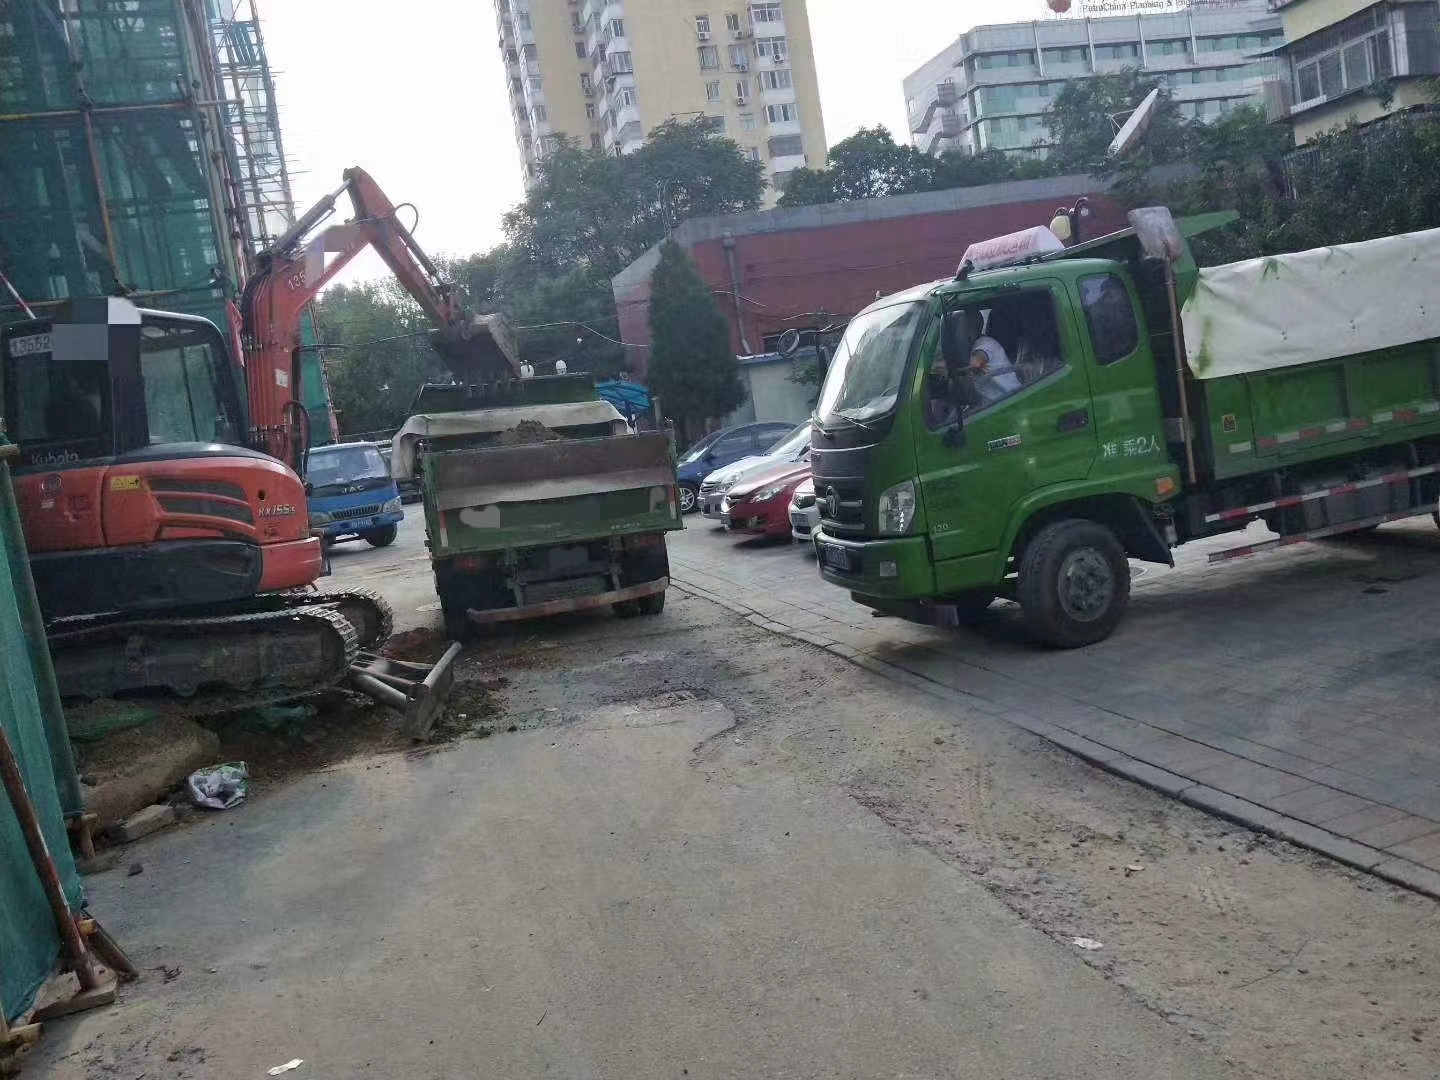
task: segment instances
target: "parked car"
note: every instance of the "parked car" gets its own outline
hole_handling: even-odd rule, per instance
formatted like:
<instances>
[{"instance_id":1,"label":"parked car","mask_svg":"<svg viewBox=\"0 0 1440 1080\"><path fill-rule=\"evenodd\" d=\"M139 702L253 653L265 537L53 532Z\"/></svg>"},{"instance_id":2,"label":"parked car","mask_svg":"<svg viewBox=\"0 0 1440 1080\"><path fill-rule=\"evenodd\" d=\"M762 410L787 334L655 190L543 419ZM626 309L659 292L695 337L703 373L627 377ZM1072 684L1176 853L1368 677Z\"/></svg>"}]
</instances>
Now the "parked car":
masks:
<instances>
[{"instance_id":1,"label":"parked car","mask_svg":"<svg viewBox=\"0 0 1440 1080\"><path fill-rule=\"evenodd\" d=\"M789 516L793 539L812 547L813 532L820 525L821 515L814 488L813 477L808 477L796 487L792 497L789 510Z\"/></svg>"},{"instance_id":2,"label":"parked car","mask_svg":"<svg viewBox=\"0 0 1440 1080\"><path fill-rule=\"evenodd\" d=\"M811 475L809 461L799 462L780 462L754 473L733 485L722 501L722 521L727 529L734 532L773 537L788 537L791 532L789 507L794 490Z\"/></svg>"},{"instance_id":3,"label":"parked car","mask_svg":"<svg viewBox=\"0 0 1440 1080\"><path fill-rule=\"evenodd\" d=\"M305 480L311 532L321 534L326 544L360 537L376 548L394 543L404 516L399 492L378 447L374 443L356 442L315 447L306 455Z\"/></svg>"},{"instance_id":4,"label":"parked car","mask_svg":"<svg viewBox=\"0 0 1440 1080\"><path fill-rule=\"evenodd\" d=\"M721 503L724 495L732 485L744 478L779 462L792 463L809 459L811 426L808 421L791 430L762 453L745 457L706 476L700 488L700 502L703 515L717 521L721 520Z\"/></svg>"},{"instance_id":5,"label":"parked car","mask_svg":"<svg viewBox=\"0 0 1440 1080\"><path fill-rule=\"evenodd\" d=\"M792 425L784 422L759 422L714 432L695 443L677 462L677 475L682 513L689 513L699 508L699 487L706 476L717 469L768 448L792 429Z\"/></svg>"}]
</instances>

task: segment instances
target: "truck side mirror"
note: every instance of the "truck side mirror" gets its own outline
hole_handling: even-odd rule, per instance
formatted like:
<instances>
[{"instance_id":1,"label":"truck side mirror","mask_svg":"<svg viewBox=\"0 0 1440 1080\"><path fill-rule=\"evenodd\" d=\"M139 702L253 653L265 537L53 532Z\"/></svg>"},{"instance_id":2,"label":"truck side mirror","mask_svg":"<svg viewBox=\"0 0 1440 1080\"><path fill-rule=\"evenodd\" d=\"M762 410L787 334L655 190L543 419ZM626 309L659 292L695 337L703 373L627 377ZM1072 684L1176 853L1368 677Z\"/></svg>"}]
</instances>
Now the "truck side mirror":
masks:
<instances>
[{"instance_id":1,"label":"truck side mirror","mask_svg":"<svg viewBox=\"0 0 1440 1080\"><path fill-rule=\"evenodd\" d=\"M941 329L941 353L947 369L953 374L967 368L972 345L966 320L966 313L962 311L954 311L943 315Z\"/></svg>"}]
</instances>

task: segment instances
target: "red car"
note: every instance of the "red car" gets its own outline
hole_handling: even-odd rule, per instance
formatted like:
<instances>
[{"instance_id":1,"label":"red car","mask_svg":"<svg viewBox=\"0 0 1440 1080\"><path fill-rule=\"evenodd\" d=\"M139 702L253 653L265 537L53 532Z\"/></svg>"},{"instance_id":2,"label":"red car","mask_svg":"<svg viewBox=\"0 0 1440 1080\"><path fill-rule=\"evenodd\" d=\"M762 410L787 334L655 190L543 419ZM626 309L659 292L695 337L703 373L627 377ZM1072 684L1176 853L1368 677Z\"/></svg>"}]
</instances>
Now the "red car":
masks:
<instances>
[{"instance_id":1,"label":"red car","mask_svg":"<svg viewBox=\"0 0 1440 1080\"><path fill-rule=\"evenodd\" d=\"M809 461L796 462L782 462L742 479L729 489L722 503L722 524L732 532L778 537L790 535L789 505L795 489L811 476Z\"/></svg>"}]
</instances>

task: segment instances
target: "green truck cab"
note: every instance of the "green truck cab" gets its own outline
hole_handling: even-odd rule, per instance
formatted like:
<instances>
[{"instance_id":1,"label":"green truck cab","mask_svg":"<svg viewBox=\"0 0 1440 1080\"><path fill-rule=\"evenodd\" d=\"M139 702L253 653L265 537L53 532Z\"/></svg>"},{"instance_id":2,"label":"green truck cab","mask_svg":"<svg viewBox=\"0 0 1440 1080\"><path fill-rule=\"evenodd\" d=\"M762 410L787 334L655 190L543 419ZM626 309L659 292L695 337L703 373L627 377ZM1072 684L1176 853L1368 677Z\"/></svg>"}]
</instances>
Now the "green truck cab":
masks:
<instances>
[{"instance_id":1,"label":"green truck cab","mask_svg":"<svg viewBox=\"0 0 1440 1080\"><path fill-rule=\"evenodd\" d=\"M410 418L393 439L392 472L418 477L427 528L427 545L448 636L462 638L476 626L609 606L622 615L662 612L670 574L664 533L682 527L671 436L665 431L633 433L621 413L599 396L589 375L567 375L523 379L482 387L439 385L423 388Z\"/></svg>"},{"instance_id":2,"label":"green truck cab","mask_svg":"<svg viewBox=\"0 0 1440 1080\"><path fill-rule=\"evenodd\" d=\"M972 247L956 276L879 300L851 321L829 367L815 414L811 460L822 521L814 539L821 576L877 611L953 626L1002 597L1018 601L1032 636L1055 647L1079 647L1108 637L1125 612L1130 586L1129 559L1172 565L1174 546L1264 521L1279 538L1210 556L1212 560L1434 511L1440 490L1440 311L1431 294L1440 264L1440 231L1199 271L1185 238L1217 221L1177 223L1159 208L1134 212L1128 230L1068 249L1046 229L1031 230Z\"/></svg>"}]
</instances>

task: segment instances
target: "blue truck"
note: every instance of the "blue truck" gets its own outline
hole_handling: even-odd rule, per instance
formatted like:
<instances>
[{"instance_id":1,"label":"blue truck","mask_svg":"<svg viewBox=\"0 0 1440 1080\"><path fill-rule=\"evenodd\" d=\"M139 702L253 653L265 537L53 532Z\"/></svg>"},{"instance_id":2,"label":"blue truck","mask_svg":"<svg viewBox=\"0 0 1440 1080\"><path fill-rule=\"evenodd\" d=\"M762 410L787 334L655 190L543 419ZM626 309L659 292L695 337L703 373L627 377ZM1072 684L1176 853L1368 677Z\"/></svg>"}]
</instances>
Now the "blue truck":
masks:
<instances>
[{"instance_id":1,"label":"blue truck","mask_svg":"<svg viewBox=\"0 0 1440 1080\"><path fill-rule=\"evenodd\" d=\"M404 515L400 494L378 445L366 442L351 442L313 448L306 457L307 496L311 532L322 536L327 544L359 538L376 547L384 547L394 542Z\"/></svg>"}]
</instances>

